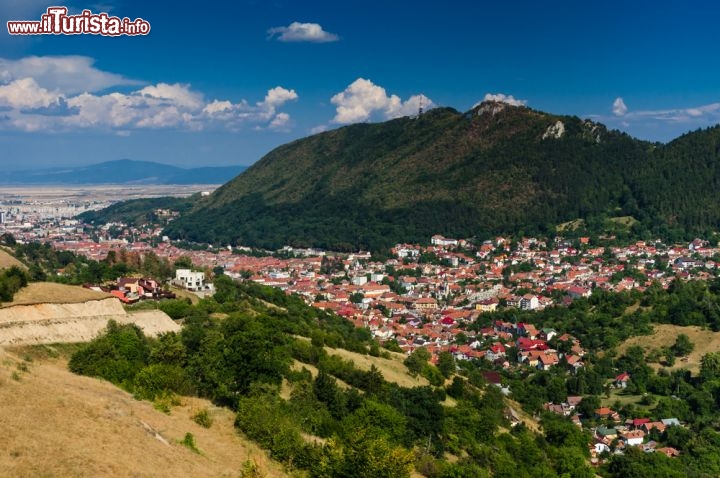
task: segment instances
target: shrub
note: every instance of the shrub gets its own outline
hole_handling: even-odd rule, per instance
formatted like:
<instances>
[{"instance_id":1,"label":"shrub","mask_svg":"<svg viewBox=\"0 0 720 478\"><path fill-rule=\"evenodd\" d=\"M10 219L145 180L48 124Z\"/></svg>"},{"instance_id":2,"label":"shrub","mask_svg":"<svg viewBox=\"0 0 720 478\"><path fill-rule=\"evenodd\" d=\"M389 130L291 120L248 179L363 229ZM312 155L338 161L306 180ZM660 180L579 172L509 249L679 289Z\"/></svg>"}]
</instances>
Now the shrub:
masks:
<instances>
[{"instance_id":1,"label":"shrub","mask_svg":"<svg viewBox=\"0 0 720 478\"><path fill-rule=\"evenodd\" d=\"M174 394L165 392L154 399L153 403L153 407L157 410L162 412L166 414L170 414L172 407L181 405L181 402L178 397Z\"/></svg>"},{"instance_id":2,"label":"shrub","mask_svg":"<svg viewBox=\"0 0 720 478\"><path fill-rule=\"evenodd\" d=\"M243 464L240 474L240 478L263 478L265 475L261 472L259 467L255 460L247 459Z\"/></svg>"},{"instance_id":3,"label":"shrub","mask_svg":"<svg viewBox=\"0 0 720 478\"><path fill-rule=\"evenodd\" d=\"M177 393L183 395L190 395L192 387L183 369L175 365L157 364L152 364L141 369L134 378L133 383L133 390L136 397L140 399L153 400L160 395L168 393Z\"/></svg>"},{"instance_id":4,"label":"shrub","mask_svg":"<svg viewBox=\"0 0 720 478\"><path fill-rule=\"evenodd\" d=\"M208 408L204 408L196 412L192 417L193 421L194 421L199 425L205 428L210 428L213 423L213 419L210 415Z\"/></svg>"},{"instance_id":5,"label":"shrub","mask_svg":"<svg viewBox=\"0 0 720 478\"><path fill-rule=\"evenodd\" d=\"M187 432L184 437L183 439L180 443L185 446L192 451L198 454L201 454L200 450L197 447L193 433Z\"/></svg>"},{"instance_id":6,"label":"shrub","mask_svg":"<svg viewBox=\"0 0 720 478\"><path fill-rule=\"evenodd\" d=\"M134 377L147 363L149 352L148 342L140 328L133 324L121 325L112 320L108 322L105 334L95 339L78 350L71 358L68 365L71 371L78 374L103 378L127 389L131 389Z\"/></svg>"}]
</instances>

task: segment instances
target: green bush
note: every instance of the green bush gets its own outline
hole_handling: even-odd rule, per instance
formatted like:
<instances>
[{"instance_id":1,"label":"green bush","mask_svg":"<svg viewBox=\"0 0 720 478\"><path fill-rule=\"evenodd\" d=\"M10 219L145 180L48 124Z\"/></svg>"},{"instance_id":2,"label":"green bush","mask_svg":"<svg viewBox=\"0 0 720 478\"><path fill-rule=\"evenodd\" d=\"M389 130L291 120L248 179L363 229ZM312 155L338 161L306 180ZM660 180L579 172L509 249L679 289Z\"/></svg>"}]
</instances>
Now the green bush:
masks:
<instances>
[{"instance_id":1,"label":"green bush","mask_svg":"<svg viewBox=\"0 0 720 478\"><path fill-rule=\"evenodd\" d=\"M195 439L193 434L189 432L187 432L184 437L182 441L180 443L185 446L192 451L198 454L202 454L201 453L197 446L195 442Z\"/></svg>"},{"instance_id":2,"label":"green bush","mask_svg":"<svg viewBox=\"0 0 720 478\"><path fill-rule=\"evenodd\" d=\"M158 306L159 308L173 319L177 320L188 316L192 310L192 306L189 299L171 299L161 301Z\"/></svg>"},{"instance_id":3,"label":"green bush","mask_svg":"<svg viewBox=\"0 0 720 478\"><path fill-rule=\"evenodd\" d=\"M128 390L132 390L132 383L135 376L147 363L150 348L148 342L141 329L133 324L121 325L112 320L108 322L105 334L97 338L80 348L71 358L68 365L71 371L78 374L103 378L117 385L121 385Z\"/></svg>"},{"instance_id":4,"label":"green bush","mask_svg":"<svg viewBox=\"0 0 720 478\"><path fill-rule=\"evenodd\" d=\"M157 364L152 364L141 369L135 376L133 382L133 391L136 397L140 399L153 400L158 396L165 393L175 393L183 395L189 395L192 391L192 387L183 369L175 365Z\"/></svg>"},{"instance_id":5,"label":"green bush","mask_svg":"<svg viewBox=\"0 0 720 478\"><path fill-rule=\"evenodd\" d=\"M10 302L14 299L14 294L27 285L28 281L28 277L27 273L17 266L13 266L8 269L0 272L0 301L6 302Z\"/></svg>"},{"instance_id":6,"label":"green bush","mask_svg":"<svg viewBox=\"0 0 720 478\"><path fill-rule=\"evenodd\" d=\"M210 414L208 408L204 408L196 412L192 417L193 421L194 421L199 425L205 428L210 428L213 423L213 419Z\"/></svg>"}]
</instances>

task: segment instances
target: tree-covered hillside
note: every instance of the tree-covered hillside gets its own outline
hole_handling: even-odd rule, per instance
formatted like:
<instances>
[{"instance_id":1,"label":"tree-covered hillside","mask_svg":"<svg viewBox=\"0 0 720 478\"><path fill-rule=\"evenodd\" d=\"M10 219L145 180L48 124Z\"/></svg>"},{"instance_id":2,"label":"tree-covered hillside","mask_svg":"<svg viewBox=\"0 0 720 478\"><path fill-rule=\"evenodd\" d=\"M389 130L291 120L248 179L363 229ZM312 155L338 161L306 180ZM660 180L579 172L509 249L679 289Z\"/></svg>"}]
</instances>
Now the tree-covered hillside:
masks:
<instances>
[{"instance_id":1,"label":"tree-covered hillside","mask_svg":"<svg viewBox=\"0 0 720 478\"><path fill-rule=\"evenodd\" d=\"M203 242L240 244L275 248L285 244L320 246L335 249L382 248L399 241L423 241L435 233L465 237L518 232L549 232L565 221L632 215L639 220L637 229L659 233L677 230L697 233L715 228L720 221L720 209L715 191L720 180L718 143L719 127L692 133L666 145L645 143L587 120L544 113L500 103L484 103L464 114L448 108L438 108L416 118L402 118L378 124L357 124L302 139L277 148L231 182L223 186L166 229L172 237Z\"/></svg>"},{"instance_id":2,"label":"tree-covered hillside","mask_svg":"<svg viewBox=\"0 0 720 478\"><path fill-rule=\"evenodd\" d=\"M162 209L180 213L189 211L199 198L199 193L189 197L166 197L134 199L117 203L99 211L88 211L81 214L77 217L88 224L103 225L112 222L124 223L137 226L149 223L162 223L164 218L159 217L156 211Z\"/></svg>"},{"instance_id":3,"label":"tree-covered hillside","mask_svg":"<svg viewBox=\"0 0 720 478\"><path fill-rule=\"evenodd\" d=\"M429 477L561 476L592 477L593 473L586 462L588 437L571 423L549 415L542 421L547 433L541 434L519 425L511 431L506 416L506 401L496 386L488 386L477 370L468 373L468 378L457 376L447 389L442 386L445 379L433 364L424 365L440 376L440 386L403 387L386 379L379 369L361 370L351 362L327 351L324 346L341 347L365 354L385 354L372 343L367 329L357 329L347 320L306 306L299 297L287 296L281 291L250 283L236 284L226 277L217 278L215 297L185 308L183 332L148 340L136 326L110 324L105 334L79 349L68 362L72 372L105 378L134 393L136 397L170 408L176 394L196 394L237 411L236 428L300 476L319 477L351 476L381 478L408 478L413 470ZM527 459L518 459L518 451L523 450Z\"/></svg>"}]
</instances>

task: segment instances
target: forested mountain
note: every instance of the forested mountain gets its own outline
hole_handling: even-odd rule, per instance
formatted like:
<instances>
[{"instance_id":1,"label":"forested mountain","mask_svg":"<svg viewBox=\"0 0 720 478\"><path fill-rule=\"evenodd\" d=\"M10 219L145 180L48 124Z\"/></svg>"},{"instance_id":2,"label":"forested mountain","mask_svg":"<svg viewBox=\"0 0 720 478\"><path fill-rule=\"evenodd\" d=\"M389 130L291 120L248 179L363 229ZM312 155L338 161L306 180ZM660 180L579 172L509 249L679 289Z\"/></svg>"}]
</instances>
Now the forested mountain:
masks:
<instances>
[{"instance_id":1,"label":"forested mountain","mask_svg":"<svg viewBox=\"0 0 720 478\"><path fill-rule=\"evenodd\" d=\"M620 216L635 216L638 230L666 233L673 230L696 233L715 228L720 220L718 202L720 127L690 133L666 145L646 143L588 120L549 114L502 103L484 102L465 114L449 108L438 108L415 118L406 117L378 124L356 124L302 139L277 148L166 228L168 234L176 238L215 243L219 242L275 248L285 244L319 246L335 249L382 248L399 241L421 241L436 233L465 237L514 232L549 232L564 221Z\"/></svg>"},{"instance_id":2,"label":"forested mountain","mask_svg":"<svg viewBox=\"0 0 720 478\"><path fill-rule=\"evenodd\" d=\"M91 210L78 215L78 218L85 222L100 225L110 222L120 222L136 226L146 223L150 223L161 222L157 214L157 209L166 209L180 213L188 211L199 198L201 194L197 193L189 197L170 197L148 198L133 199L116 203L99 211Z\"/></svg>"}]
</instances>

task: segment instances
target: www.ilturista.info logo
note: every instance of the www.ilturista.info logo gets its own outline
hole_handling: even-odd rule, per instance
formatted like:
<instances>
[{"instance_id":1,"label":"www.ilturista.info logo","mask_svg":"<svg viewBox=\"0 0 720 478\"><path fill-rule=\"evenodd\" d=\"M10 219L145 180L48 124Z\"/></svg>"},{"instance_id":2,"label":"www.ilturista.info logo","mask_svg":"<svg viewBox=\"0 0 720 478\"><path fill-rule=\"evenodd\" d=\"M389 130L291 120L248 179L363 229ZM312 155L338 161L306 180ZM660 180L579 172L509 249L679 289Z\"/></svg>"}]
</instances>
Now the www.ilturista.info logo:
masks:
<instances>
[{"instance_id":1,"label":"www.ilturista.info logo","mask_svg":"<svg viewBox=\"0 0 720 478\"><path fill-rule=\"evenodd\" d=\"M78 15L68 15L68 8L59 6L47 7L47 13L42 15L40 21L7 21L8 34L15 35L32 35L63 34L67 35L82 34L88 34L110 36L117 36L126 35L130 36L141 35L147 35L150 31L150 23L140 18L133 20L111 16L106 13L93 14L90 10L84 10Z\"/></svg>"}]
</instances>

